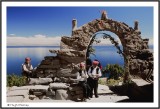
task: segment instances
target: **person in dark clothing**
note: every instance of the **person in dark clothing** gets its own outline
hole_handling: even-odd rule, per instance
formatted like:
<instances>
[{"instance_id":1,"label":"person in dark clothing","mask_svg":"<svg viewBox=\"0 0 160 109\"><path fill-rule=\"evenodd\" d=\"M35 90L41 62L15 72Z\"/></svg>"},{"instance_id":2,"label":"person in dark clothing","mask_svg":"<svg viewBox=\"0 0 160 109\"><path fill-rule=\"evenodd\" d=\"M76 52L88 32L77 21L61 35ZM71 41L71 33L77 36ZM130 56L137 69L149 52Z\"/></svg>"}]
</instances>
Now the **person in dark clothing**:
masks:
<instances>
[{"instance_id":1,"label":"person in dark clothing","mask_svg":"<svg viewBox=\"0 0 160 109\"><path fill-rule=\"evenodd\" d=\"M89 83L88 81L90 88L91 86L91 95L90 93L91 97L90 95L91 99L93 95L93 89L94 91L95 97L98 98L98 83L99 77L103 76L102 75L100 68L98 66L99 62L97 61L93 61L93 63L88 72L89 78Z\"/></svg>"}]
</instances>

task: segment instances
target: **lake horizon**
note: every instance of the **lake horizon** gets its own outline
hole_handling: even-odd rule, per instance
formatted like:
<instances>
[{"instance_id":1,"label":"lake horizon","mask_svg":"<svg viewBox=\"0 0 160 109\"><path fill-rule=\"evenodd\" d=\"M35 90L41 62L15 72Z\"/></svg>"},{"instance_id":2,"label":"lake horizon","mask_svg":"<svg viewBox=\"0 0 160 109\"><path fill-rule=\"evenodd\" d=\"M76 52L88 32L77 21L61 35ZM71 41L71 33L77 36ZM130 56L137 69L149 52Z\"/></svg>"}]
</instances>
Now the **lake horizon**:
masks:
<instances>
[{"instance_id":1,"label":"lake horizon","mask_svg":"<svg viewBox=\"0 0 160 109\"><path fill-rule=\"evenodd\" d=\"M31 57L32 61L31 62L34 68L38 66L43 59L44 61L44 57L47 56L56 56L56 54L48 52L50 51L48 50L55 49L53 50L58 49L56 50L60 49L60 46L7 46L7 73L5 74L10 74L21 75L22 68L21 67L23 66L21 66L24 62L25 57ZM123 56L120 56L117 52L117 50L115 46L111 45L103 46L93 46L94 49L95 47L96 53L95 51L95 55L96 56L92 55L89 57L93 60L95 59L99 60L102 65L102 67L104 67L108 64L119 64L120 66L124 66L124 60ZM153 46L149 46L151 47L149 48L153 50ZM120 47L122 47L121 45Z\"/></svg>"}]
</instances>

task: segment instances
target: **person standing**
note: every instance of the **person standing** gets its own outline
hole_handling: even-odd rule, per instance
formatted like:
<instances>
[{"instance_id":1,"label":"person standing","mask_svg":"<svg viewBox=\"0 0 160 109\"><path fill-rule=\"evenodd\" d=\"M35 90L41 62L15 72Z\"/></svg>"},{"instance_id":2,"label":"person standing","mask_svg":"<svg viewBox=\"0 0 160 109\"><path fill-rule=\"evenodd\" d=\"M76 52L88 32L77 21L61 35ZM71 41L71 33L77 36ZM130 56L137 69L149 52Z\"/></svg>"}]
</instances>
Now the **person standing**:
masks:
<instances>
[{"instance_id":1,"label":"person standing","mask_svg":"<svg viewBox=\"0 0 160 109\"><path fill-rule=\"evenodd\" d=\"M100 76L101 78L102 74L100 68L98 66L99 62L97 61L93 61L92 65L89 69L88 73L89 77L89 84L91 88L91 97L90 95L91 99L93 95L93 91L94 89L94 94L96 98L100 97L98 95L98 81Z\"/></svg>"},{"instance_id":2,"label":"person standing","mask_svg":"<svg viewBox=\"0 0 160 109\"><path fill-rule=\"evenodd\" d=\"M31 64L31 58L30 57L26 57L25 60L25 61L22 65L22 76L26 76L28 78L32 77L33 66Z\"/></svg>"}]
</instances>

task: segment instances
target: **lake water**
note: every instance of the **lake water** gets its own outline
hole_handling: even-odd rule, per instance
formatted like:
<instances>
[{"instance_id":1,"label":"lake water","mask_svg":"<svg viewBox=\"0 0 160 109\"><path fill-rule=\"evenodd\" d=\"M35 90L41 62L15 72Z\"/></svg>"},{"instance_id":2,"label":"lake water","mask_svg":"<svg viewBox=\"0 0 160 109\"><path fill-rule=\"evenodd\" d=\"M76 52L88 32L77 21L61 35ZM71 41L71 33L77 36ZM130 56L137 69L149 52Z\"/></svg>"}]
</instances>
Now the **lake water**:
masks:
<instances>
[{"instance_id":1,"label":"lake water","mask_svg":"<svg viewBox=\"0 0 160 109\"><path fill-rule=\"evenodd\" d=\"M7 48L7 74L13 74L20 75L21 73L21 66L24 61L25 57L31 57L31 62L33 66L34 67L38 66L39 63L43 60L45 56L52 56L55 54L50 53L49 50L54 49L59 49L59 47L57 46L43 47L27 47L29 46L17 47L18 46L14 47L10 46L8 47ZM94 54L97 56L91 55L91 58L92 60L97 59L100 61L103 67L107 65L108 64L118 64L122 66L124 65L124 61L123 57L122 57L117 53L117 49L113 46L95 46L96 53ZM150 48L153 49L153 47Z\"/></svg>"}]
</instances>

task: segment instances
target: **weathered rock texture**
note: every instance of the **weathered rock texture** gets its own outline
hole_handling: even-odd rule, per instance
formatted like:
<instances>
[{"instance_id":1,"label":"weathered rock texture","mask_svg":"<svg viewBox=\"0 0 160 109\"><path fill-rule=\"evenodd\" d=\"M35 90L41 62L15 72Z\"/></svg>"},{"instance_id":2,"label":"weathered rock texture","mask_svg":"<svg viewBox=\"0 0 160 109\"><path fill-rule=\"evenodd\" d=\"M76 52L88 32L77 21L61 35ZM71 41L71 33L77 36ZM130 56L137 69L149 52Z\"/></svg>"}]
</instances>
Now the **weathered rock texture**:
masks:
<instances>
[{"instance_id":1,"label":"weathered rock texture","mask_svg":"<svg viewBox=\"0 0 160 109\"><path fill-rule=\"evenodd\" d=\"M64 36L61 38L60 49L61 50L50 50L51 54L52 53L58 54L55 56L46 56L45 58L40 64L37 68L36 72L38 77L71 77L69 76L75 77L75 73L77 72L77 64L81 62L84 62L86 58L86 52L91 40L91 39L95 37L94 35L96 32L103 31L109 31L115 33L119 38L123 46L124 60L125 64L125 71L128 70L128 72L132 75L137 75L145 79L147 77L148 73L153 73L153 55L154 54L149 51L148 43L149 39L142 39L140 30L138 28L138 21L135 21L135 23L134 28L130 27L126 24L124 22L120 22L109 19L103 15L101 19L96 19L82 26L77 28L77 22L75 19L73 20L72 35L71 37Z\"/></svg>"}]
</instances>

